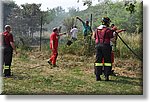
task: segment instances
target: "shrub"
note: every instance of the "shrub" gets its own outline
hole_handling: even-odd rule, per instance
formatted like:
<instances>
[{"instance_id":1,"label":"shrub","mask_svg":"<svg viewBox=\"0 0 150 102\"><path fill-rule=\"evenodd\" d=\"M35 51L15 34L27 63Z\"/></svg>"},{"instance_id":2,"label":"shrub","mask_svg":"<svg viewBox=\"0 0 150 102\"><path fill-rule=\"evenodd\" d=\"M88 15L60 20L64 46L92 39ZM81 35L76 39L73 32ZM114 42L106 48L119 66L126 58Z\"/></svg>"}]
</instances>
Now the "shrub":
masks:
<instances>
[{"instance_id":1,"label":"shrub","mask_svg":"<svg viewBox=\"0 0 150 102\"><path fill-rule=\"evenodd\" d=\"M138 34L132 33L134 34L123 33L125 34L120 34L121 37L128 45L135 53L141 57L143 56L141 56L143 52L142 49L143 51L142 46L142 34ZM123 58L135 58L135 55L124 45L122 41L118 38L117 43L117 48L118 52L116 53L121 53L117 55L121 55L116 57Z\"/></svg>"}]
</instances>

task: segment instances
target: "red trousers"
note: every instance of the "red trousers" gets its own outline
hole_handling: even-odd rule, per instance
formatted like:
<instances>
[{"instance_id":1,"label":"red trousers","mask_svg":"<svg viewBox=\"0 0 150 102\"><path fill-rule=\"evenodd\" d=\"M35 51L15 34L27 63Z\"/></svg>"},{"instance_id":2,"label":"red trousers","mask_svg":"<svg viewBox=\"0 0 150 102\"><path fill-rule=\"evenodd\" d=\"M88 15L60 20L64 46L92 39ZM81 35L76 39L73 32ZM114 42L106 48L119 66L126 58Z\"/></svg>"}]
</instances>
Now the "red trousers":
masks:
<instances>
[{"instance_id":1,"label":"red trousers","mask_svg":"<svg viewBox=\"0 0 150 102\"><path fill-rule=\"evenodd\" d=\"M58 54L58 53L57 49L53 49L55 50L52 50L52 55L51 53L50 60L53 65L57 64L56 63L56 61Z\"/></svg>"}]
</instances>

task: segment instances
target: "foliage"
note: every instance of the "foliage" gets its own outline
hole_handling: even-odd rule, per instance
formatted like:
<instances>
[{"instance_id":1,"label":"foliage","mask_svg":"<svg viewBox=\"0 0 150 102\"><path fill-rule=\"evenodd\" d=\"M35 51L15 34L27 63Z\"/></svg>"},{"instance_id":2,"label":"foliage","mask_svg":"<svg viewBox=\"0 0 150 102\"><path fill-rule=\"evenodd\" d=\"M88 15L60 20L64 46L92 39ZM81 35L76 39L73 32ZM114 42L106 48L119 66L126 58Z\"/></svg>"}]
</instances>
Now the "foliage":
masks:
<instances>
[{"instance_id":1,"label":"foliage","mask_svg":"<svg viewBox=\"0 0 150 102\"><path fill-rule=\"evenodd\" d=\"M135 12L135 5L137 2L137 0L124 0L121 2L124 2L124 7L126 7L126 11L129 11L131 14ZM93 0L82 0L83 4L83 6L88 5L86 6L91 7L92 3ZM105 2L103 3L107 4L113 0L98 0L98 2ZM80 0L77 0L78 3ZM114 0L114 2L115 2L115 1Z\"/></svg>"},{"instance_id":2,"label":"foliage","mask_svg":"<svg viewBox=\"0 0 150 102\"><path fill-rule=\"evenodd\" d=\"M52 21L53 21L56 16L56 12L55 9L48 9L47 12L47 18L46 16L47 24L48 24Z\"/></svg>"},{"instance_id":3,"label":"foliage","mask_svg":"<svg viewBox=\"0 0 150 102\"><path fill-rule=\"evenodd\" d=\"M105 16L109 16L114 24L118 26L118 28L123 28L127 30L127 33L119 34L123 39L137 54L142 56L142 34L137 32L142 32L142 17L141 13L143 12L142 8L142 4L138 3L135 4L135 9L134 13L131 13L126 10L122 2L102 2L95 6L91 6L87 9L83 11L77 11L74 9L70 9L69 14L65 13L64 9L60 7L52 9L42 12L40 9L40 5L36 4L32 4L30 5L26 4L21 8L17 6L13 6L7 14L8 15L7 20L13 27L15 34L20 34L16 38L19 48L17 49L19 53L15 56L13 60L12 67L13 76L10 78L4 78L3 82L4 86L3 92L2 94L61 94L78 94L113 95L143 95L142 76L142 62L138 61L135 57L125 46L118 38L117 43L117 50L119 54L116 57L115 61L114 66L117 66L114 69L117 76L110 76L111 81L107 82L103 81L99 82L95 81L95 76L93 72L93 67L95 59L94 53L95 49L92 49L92 55L87 57L85 50L83 35L81 34L81 30L78 34L78 40L74 42L70 47L65 45L68 38L64 38L59 46L59 53L57 63L59 67L53 69L46 61L49 57L50 52L49 49L49 39L44 42L46 44L42 48L41 53L37 50L30 49L29 46L33 40L31 37L27 37L30 30L34 33L40 29L31 29L33 24L29 25L31 21L35 22L35 28L39 28L40 24L41 11L43 14L44 20L43 24L48 23L47 28L50 29L55 26L61 25L64 19L66 24L65 28L69 31L75 20L73 17L77 15L84 19L88 19L92 12L93 16L93 28L95 28L101 24L101 17ZM82 25L78 25L79 31ZM38 20L31 18L35 16ZM91 47L94 48L94 42ZM104 76L102 76L102 80L104 80ZM110 1L106 0L104 1Z\"/></svg>"},{"instance_id":4,"label":"foliage","mask_svg":"<svg viewBox=\"0 0 150 102\"><path fill-rule=\"evenodd\" d=\"M67 13L71 16L75 16L78 11L79 13L79 8L77 9L73 7L68 8L69 12Z\"/></svg>"},{"instance_id":5,"label":"foliage","mask_svg":"<svg viewBox=\"0 0 150 102\"><path fill-rule=\"evenodd\" d=\"M134 6L131 2L130 5L127 5L126 10L131 12L129 13L131 14L135 12L135 4Z\"/></svg>"},{"instance_id":6,"label":"foliage","mask_svg":"<svg viewBox=\"0 0 150 102\"><path fill-rule=\"evenodd\" d=\"M23 51L21 51L20 56L19 56L22 62L23 61L29 61L27 53Z\"/></svg>"},{"instance_id":7,"label":"foliage","mask_svg":"<svg viewBox=\"0 0 150 102\"><path fill-rule=\"evenodd\" d=\"M78 34L78 40L74 42L73 43L71 46L67 46L66 43L68 41L66 41L62 43L60 43L59 49L59 53L62 55L66 54L70 54L80 56L84 56L88 55L89 57L94 55L95 53L95 47L94 40L92 43L90 51L91 50L90 54L89 52L87 48L88 47L85 47L83 36L79 33ZM120 35L121 37L129 46L139 57L142 57L143 50L142 47L142 36L143 35L134 33L130 34L126 33L121 33ZM117 42L117 48L115 54L115 58L126 59L134 58L138 59L123 43L118 37Z\"/></svg>"},{"instance_id":8,"label":"foliage","mask_svg":"<svg viewBox=\"0 0 150 102\"><path fill-rule=\"evenodd\" d=\"M142 57L143 50L142 47L142 36L143 35L134 33L130 35L126 33L120 35L122 38L130 47L138 56ZM124 60L124 58L128 59L129 58L136 58L136 56L131 53L133 52L129 52L131 51L123 44L119 38L118 37L117 48L119 52L118 51L119 55L119 56L116 57L123 58Z\"/></svg>"},{"instance_id":9,"label":"foliage","mask_svg":"<svg viewBox=\"0 0 150 102\"><path fill-rule=\"evenodd\" d=\"M131 33L138 32L136 33L142 32L143 27L142 18L143 10L142 5L144 4L137 2L135 6L135 12L131 14L129 13L131 12L126 11L125 6L124 8L124 3L122 2L112 2L110 1L106 3L104 2L102 2L96 5L97 6L92 6L89 8L83 11L77 13L76 15L77 15L84 19L84 20L90 17L91 14L93 14L93 29L94 29L100 25L101 25L101 18L105 16L108 16L111 20L112 22L110 23L113 23L121 29L127 29L125 30L129 33Z\"/></svg>"},{"instance_id":10,"label":"foliage","mask_svg":"<svg viewBox=\"0 0 150 102\"><path fill-rule=\"evenodd\" d=\"M4 10L8 10L7 15L8 16L4 15L5 16L4 23L5 21L7 25L8 24L12 26L12 30L17 43L20 42L21 42L22 45L22 41L20 41L20 38L24 40L23 42L24 42L23 46L29 45L30 47L32 43L33 44L34 39L37 39L33 36L35 35L36 36L38 35L38 31L40 31L41 23L44 24L50 23L56 16L64 12L64 10L60 7L55 8L51 10L45 11L41 11L40 6L41 8L41 4L23 4L22 3L21 7L17 6L14 2L9 2L4 4ZM48 29L43 27L43 29L41 30L45 31ZM37 40L36 44L38 42ZM24 45L25 44L27 45Z\"/></svg>"},{"instance_id":11,"label":"foliage","mask_svg":"<svg viewBox=\"0 0 150 102\"><path fill-rule=\"evenodd\" d=\"M62 26L62 23L64 18L68 17L68 16L65 11L62 7L58 6L58 7L52 9L48 9L47 13L48 12L47 20L49 20L49 23L45 24L44 27L48 29L48 31L52 32L52 29L55 27Z\"/></svg>"},{"instance_id":12,"label":"foliage","mask_svg":"<svg viewBox=\"0 0 150 102\"><path fill-rule=\"evenodd\" d=\"M56 16L58 16L66 12L65 11L61 6L59 6L55 8L54 9L56 13Z\"/></svg>"},{"instance_id":13,"label":"foliage","mask_svg":"<svg viewBox=\"0 0 150 102\"><path fill-rule=\"evenodd\" d=\"M63 27L64 25L68 33L70 33L70 31L74 25L75 23L75 18L73 17L67 17L69 18L65 18L63 22Z\"/></svg>"},{"instance_id":14,"label":"foliage","mask_svg":"<svg viewBox=\"0 0 150 102\"><path fill-rule=\"evenodd\" d=\"M21 35L28 36L32 36L33 38L33 33L34 33L40 30L41 23L44 24L50 23L56 16L57 15L58 15L64 12L64 10L60 7L58 7L54 9L49 9L46 11L41 11L40 6L41 8L41 4L34 4L36 3L31 4L25 3L27 4L22 4L21 7L17 6L17 5L13 2L7 3L5 3L4 8L4 10L9 10L7 13L7 16L3 15L5 16L4 22L8 22L6 23L14 26L11 27L13 28L13 32L16 36L17 35L23 36ZM10 4L12 5L16 5L16 6L10 6ZM10 10L8 8L7 5L9 6ZM43 30L47 30L45 29L43 28ZM42 22L41 20L42 18Z\"/></svg>"},{"instance_id":15,"label":"foliage","mask_svg":"<svg viewBox=\"0 0 150 102\"><path fill-rule=\"evenodd\" d=\"M33 36L33 33L39 30L38 26L39 27L41 23L41 15L40 6L42 5L38 4L24 4L20 6L22 6L22 8L14 8L10 15L9 14L8 21L9 19L8 23L11 25L13 25L13 27L14 31L17 31L15 32L13 32L19 35L24 35L24 34L28 36Z\"/></svg>"},{"instance_id":16,"label":"foliage","mask_svg":"<svg viewBox=\"0 0 150 102\"><path fill-rule=\"evenodd\" d=\"M92 0L84 0L83 3L84 1L83 6L87 5L89 8L92 4Z\"/></svg>"},{"instance_id":17,"label":"foliage","mask_svg":"<svg viewBox=\"0 0 150 102\"><path fill-rule=\"evenodd\" d=\"M82 20L89 19L91 14L93 14L93 23L92 21L93 27L92 25L93 30L101 24L101 18L104 16L108 16L111 20L118 28L119 29L126 29L127 34L124 35L131 37L133 32L134 33L141 34L143 30L143 20L142 22L143 14L142 16L143 10L143 4L138 2L134 3L135 7L134 13L129 13L131 12L126 11L124 2L118 2L120 1L113 2L109 0L105 0L105 2L101 2L95 6L92 6L87 9L83 11L79 11L78 9L73 8L69 8L69 12L65 12L65 11L62 7L58 7L51 9L46 10L48 11L41 11L40 8L41 4L26 4L22 5L23 7L21 8L17 6L13 6L10 11L9 15L7 18L7 22L9 22L9 24L13 25L13 32L15 35L19 35L18 38L21 37L24 41L25 39L27 45L31 45L31 43L35 41L32 37L31 30L35 35L35 32L39 31L41 14L42 13L44 18L43 19L43 24L47 24L43 27L50 30L54 27L55 27L59 26L63 24L62 28L69 33L70 30L72 26L77 24L79 31L79 36L81 35L82 25L81 23L75 21L75 16L79 16L80 17L84 19ZM81 50L83 46L83 39L78 39L80 40L76 42L69 48L65 47L62 47L63 52L68 51L68 53L70 53L79 54L78 52L75 52L77 48L76 49L77 45L81 49L77 51ZM132 57L131 55L127 56L125 56L129 51L124 50L124 55L122 52L121 57L126 58ZM138 50L140 50L142 46L138 47L135 47L135 49L141 56L141 51ZM92 45L92 48L94 48L94 45ZM34 17L38 19L33 19ZM31 19L33 24L31 24ZM120 48L123 49L126 47L122 48L124 47ZM22 40L21 43L22 45Z\"/></svg>"},{"instance_id":18,"label":"foliage","mask_svg":"<svg viewBox=\"0 0 150 102\"><path fill-rule=\"evenodd\" d=\"M83 47L80 42L81 41L75 42L70 46L64 45L66 44L60 45L59 50L60 54L66 54L79 55L79 56L83 55L83 50L82 52Z\"/></svg>"},{"instance_id":19,"label":"foliage","mask_svg":"<svg viewBox=\"0 0 150 102\"><path fill-rule=\"evenodd\" d=\"M8 1L10 2L4 1L2 1L2 5L3 9L2 7L3 13L2 11L3 15L3 25L9 24L6 22L8 21L7 18L11 13L13 9L13 8L18 7L13 1Z\"/></svg>"}]
</instances>

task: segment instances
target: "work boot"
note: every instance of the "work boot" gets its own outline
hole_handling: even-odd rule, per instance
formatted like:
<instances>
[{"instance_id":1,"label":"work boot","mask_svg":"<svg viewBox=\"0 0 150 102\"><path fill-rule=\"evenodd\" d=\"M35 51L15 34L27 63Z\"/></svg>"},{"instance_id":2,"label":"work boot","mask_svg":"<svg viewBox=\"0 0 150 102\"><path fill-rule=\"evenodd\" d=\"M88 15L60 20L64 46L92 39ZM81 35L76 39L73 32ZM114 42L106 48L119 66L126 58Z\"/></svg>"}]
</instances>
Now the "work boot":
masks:
<instances>
[{"instance_id":1,"label":"work boot","mask_svg":"<svg viewBox=\"0 0 150 102\"><path fill-rule=\"evenodd\" d=\"M12 77L14 75L5 75L4 73L3 77L8 78Z\"/></svg>"},{"instance_id":2,"label":"work boot","mask_svg":"<svg viewBox=\"0 0 150 102\"><path fill-rule=\"evenodd\" d=\"M109 81L109 76L105 76L105 81Z\"/></svg>"},{"instance_id":3,"label":"work boot","mask_svg":"<svg viewBox=\"0 0 150 102\"><path fill-rule=\"evenodd\" d=\"M116 76L116 73L115 75L114 70L112 70L110 74L110 75L115 76Z\"/></svg>"},{"instance_id":4,"label":"work boot","mask_svg":"<svg viewBox=\"0 0 150 102\"><path fill-rule=\"evenodd\" d=\"M60 67L55 64L51 66L56 67Z\"/></svg>"},{"instance_id":5,"label":"work boot","mask_svg":"<svg viewBox=\"0 0 150 102\"><path fill-rule=\"evenodd\" d=\"M96 81L101 81L101 79L100 75L96 75Z\"/></svg>"},{"instance_id":6,"label":"work boot","mask_svg":"<svg viewBox=\"0 0 150 102\"><path fill-rule=\"evenodd\" d=\"M11 75L11 70L9 69L5 69L4 72L4 77L10 77Z\"/></svg>"},{"instance_id":7,"label":"work boot","mask_svg":"<svg viewBox=\"0 0 150 102\"><path fill-rule=\"evenodd\" d=\"M3 77L7 78L11 78L11 76L6 76L6 75Z\"/></svg>"},{"instance_id":8,"label":"work boot","mask_svg":"<svg viewBox=\"0 0 150 102\"><path fill-rule=\"evenodd\" d=\"M51 61L47 61L49 65L52 65Z\"/></svg>"}]
</instances>

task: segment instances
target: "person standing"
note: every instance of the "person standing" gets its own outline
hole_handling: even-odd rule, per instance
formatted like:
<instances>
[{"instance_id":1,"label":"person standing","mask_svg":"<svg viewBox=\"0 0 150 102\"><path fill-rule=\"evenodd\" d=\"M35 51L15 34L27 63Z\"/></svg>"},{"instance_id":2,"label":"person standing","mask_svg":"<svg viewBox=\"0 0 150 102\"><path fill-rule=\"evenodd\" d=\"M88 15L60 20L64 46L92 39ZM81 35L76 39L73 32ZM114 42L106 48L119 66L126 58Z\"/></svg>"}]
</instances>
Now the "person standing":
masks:
<instances>
[{"instance_id":1,"label":"person standing","mask_svg":"<svg viewBox=\"0 0 150 102\"><path fill-rule=\"evenodd\" d=\"M77 35L78 31L77 26L75 26L70 30L71 36L71 40L76 41L77 39Z\"/></svg>"},{"instance_id":2,"label":"person standing","mask_svg":"<svg viewBox=\"0 0 150 102\"><path fill-rule=\"evenodd\" d=\"M83 25L83 35L84 35L84 43L85 45L84 45L84 53L86 53L88 55L90 53L90 45L91 45L91 35L92 35L92 29L91 29L91 26L89 25L89 21L87 20L85 22L80 18L79 17L76 17L76 19L80 20L80 22L82 22L82 25ZM87 51L88 51L88 52ZM87 53L86 52L87 52Z\"/></svg>"},{"instance_id":3,"label":"person standing","mask_svg":"<svg viewBox=\"0 0 150 102\"><path fill-rule=\"evenodd\" d=\"M118 30L117 26L114 25L116 24L111 24L111 31L112 29L114 33L116 33L112 39L111 37L110 43L112 47L112 54L111 52L112 60L112 64L114 62L114 58L116 54L117 50L116 45L117 47L117 42L118 36L116 35L122 32L127 30L124 29Z\"/></svg>"},{"instance_id":4,"label":"person standing","mask_svg":"<svg viewBox=\"0 0 150 102\"><path fill-rule=\"evenodd\" d=\"M111 39L111 43L113 52L116 52L117 40L118 39L117 34ZM113 24L111 24L111 30L112 30L116 33L120 33L124 31L127 31L123 29L119 30L118 30L117 26L116 26Z\"/></svg>"},{"instance_id":5,"label":"person standing","mask_svg":"<svg viewBox=\"0 0 150 102\"><path fill-rule=\"evenodd\" d=\"M50 48L52 52L52 53L49 60L48 59L48 63L54 67L57 67L56 62L58 54L58 44L59 36L61 36L67 33L59 34L59 29L55 27L54 29L53 27L53 31L51 35L50 33Z\"/></svg>"},{"instance_id":6,"label":"person standing","mask_svg":"<svg viewBox=\"0 0 150 102\"><path fill-rule=\"evenodd\" d=\"M83 25L83 29L84 39L89 35L91 35L92 31L90 24L89 26L89 21L87 20L84 22L81 18L77 17L75 18L81 21Z\"/></svg>"},{"instance_id":7,"label":"person standing","mask_svg":"<svg viewBox=\"0 0 150 102\"><path fill-rule=\"evenodd\" d=\"M116 50L117 39L117 35L115 35L111 40L111 42L110 42L112 46L112 51L115 52ZM111 26L111 31L112 29L115 33L117 31L117 27L113 24Z\"/></svg>"},{"instance_id":8,"label":"person standing","mask_svg":"<svg viewBox=\"0 0 150 102\"><path fill-rule=\"evenodd\" d=\"M94 67L95 69L96 81L101 81L101 79L100 75L102 75L102 70L104 66L104 71L105 81L109 81L109 76L111 73L112 68L111 55L111 51L112 49L110 45L110 39L114 37L113 34L113 32L109 27L111 20L107 17L103 17L102 20L102 25L100 26L100 30L98 26L97 30L93 33L94 40L95 38L96 48L96 59ZM102 58L104 58L104 63L102 63Z\"/></svg>"},{"instance_id":9,"label":"person standing","mask_svg":"<svg viewBox=\"0 0 150 102\"><path fill-rule=\"evenodd\" d=\"M16 54L17 54L17 53L14 42L13 37L13 35L11 33L11 26L10 25L6 25L5 27L5 31L2 33L3 43L4 50L3 55L3 72L5 77L7 77L11 76L11 66L12 60L13 50L14 50Z\"/></svg>"}]
</instances>

